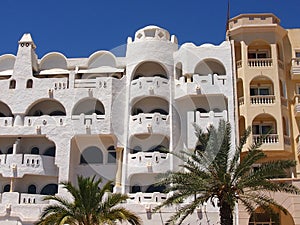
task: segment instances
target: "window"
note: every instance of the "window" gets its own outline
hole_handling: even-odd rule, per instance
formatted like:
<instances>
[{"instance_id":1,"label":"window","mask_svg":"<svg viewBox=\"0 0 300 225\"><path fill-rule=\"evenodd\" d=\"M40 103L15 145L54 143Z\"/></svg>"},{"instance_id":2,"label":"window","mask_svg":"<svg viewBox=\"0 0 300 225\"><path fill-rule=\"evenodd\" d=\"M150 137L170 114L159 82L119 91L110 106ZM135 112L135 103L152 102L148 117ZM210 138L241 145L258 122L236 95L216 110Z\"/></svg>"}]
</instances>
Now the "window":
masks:
<instances>
[{"instance_id":1,"label":"window","mask_svg":"<svg viewBox=\"0 0 300 225\"><path fill-rule=\"evenodd\" d=\"M36 186L34 185L30 185L28 188L28 194L36 194Z\"/></svg>"},{"instance_id":2,"label":"window","mask_svg":"<svg viewBox=\"0 0 300 225\"><path fill-rule=\"evenodd\" d=\"M255 52L248 52L248 59L261 59L268 58L268 52L266 51L257 51Z\"/></svg>"},{"instance_id":3,"label":"window","mask_svg":"<svg viewBox=\"0 0 300 225\"><path fill-rule=\"evenodd\" d=\"M9 89L15 89L16 87L16 81L15 80L11 80L9 85Z\"/></svg>"},{"instance_id":4,"label":"window","mask_svg":"<svg viewBox=\"0 0 300 225\"><path fill-rule=\"evenodd\" d=\"M32 79L30 79L27 81L26 88L32 88L33 84L33 83Z\"/></svg>"},{"instance_id":5,"label":"window","mask_svg":"<svg viewBox=\"0 0 300 225\"><path fill-rule=\"evenodd\" d=\"M255 135L263 135L271 133L272 133L276 132L274 130L274 125L271 123L267 124L256 124L252 125L252 133Z\"/></svg>"},{"instance_id":6,"label":"window","mask_svg":"<svg viewBox=\"0 0 300 225\"><path fill-rule=\"evenodd\" d=\"M39 148L37 147L33 147L31 150L31 154L33 154L38 155L39 153Z\"/></svg>"},{"instance_id":7,"label":"window","mask_svg":"<svg viewBox=\"0 0 300 225\"><path fill-rule=\"evenodd\" d=\"M295 54L296 58L300 58L300 51L296 51Z\"/></svg>"},{"instance_id":8,"label":"window","mask_svg":"<svg viewBox=\"0 0 300 225\"><path fill-rule=\"evenodd\" d=\"M80 159L80 164L102 164L103 162L103 154L101 150L98 147L92 146L87 148L82 152Z\"/></svg>"},{"instance_id":9,"label":"window","mask_svg":"<svg viewBox=\"0 0 300 225\"><path fill-rule=\"evenodd\" d=\"M108 163L116 163L116 151L114 146L109 146L107 150L108 150Z\"/></svg>"},{"instance_id":10,"label":"window","mask_svg":"<svg viewBox=\"0 0 300 225\"><path fill-rule=\"evenodd\" d=\"M255 87L250 87L250 96L263 95L270 95L271 93L270 87L263 87L265 86L259 87L257 87L253 86Z\"/></svg>"}]
</instances>

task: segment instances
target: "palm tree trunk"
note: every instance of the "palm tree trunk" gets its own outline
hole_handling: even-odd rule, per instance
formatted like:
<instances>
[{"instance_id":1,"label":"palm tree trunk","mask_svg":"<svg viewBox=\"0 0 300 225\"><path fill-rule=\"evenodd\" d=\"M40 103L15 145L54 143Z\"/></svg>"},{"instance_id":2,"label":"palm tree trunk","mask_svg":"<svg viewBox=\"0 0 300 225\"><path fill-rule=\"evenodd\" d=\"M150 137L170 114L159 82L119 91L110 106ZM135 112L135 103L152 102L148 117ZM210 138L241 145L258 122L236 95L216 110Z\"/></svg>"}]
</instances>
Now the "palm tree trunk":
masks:
<instances>
[{"instance_id":1,"label":"palm tree trunk","mask_svg":"<svg viewBox=\"0 0 300 225\"><path fill-rule=\"evenodd\" d=\"M220 215L221 225L233 225L233 217L232 213L233 213L229 205L225 202L223 202L220 207Z\"/></svg>"}]
</instances>

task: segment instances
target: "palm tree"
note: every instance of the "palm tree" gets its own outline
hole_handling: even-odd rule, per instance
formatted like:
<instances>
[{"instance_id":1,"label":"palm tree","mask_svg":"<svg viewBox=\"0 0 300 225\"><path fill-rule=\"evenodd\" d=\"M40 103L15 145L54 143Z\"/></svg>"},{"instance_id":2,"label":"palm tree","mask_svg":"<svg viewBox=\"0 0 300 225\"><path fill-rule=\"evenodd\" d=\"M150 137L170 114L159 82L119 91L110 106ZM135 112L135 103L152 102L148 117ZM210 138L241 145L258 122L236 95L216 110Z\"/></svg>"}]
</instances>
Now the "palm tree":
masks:
<instances>
[{"instance_id":1,"label":"palm tree","mask_svg":"<svg viewBox=\"0 0 300 225\"><path fill-rule=\"evenodd\" d=\"M44 199L47 200L52 200L57 202L46 207L42 213L40 219L36 224L39 225L61 225L65 224L74 225L114 225L118 221L121 223L126 221L133 225L140 225L141 221L139 217L125 208L118 205L127 199L129 196L118 193L109 193L112 182L107 182L101 189L98 185L102 182L101 178L95 181L95 176L91 178L83 178L82 176L78 176L78 188L74 186L69 182L63 182L64 188L73 196L73 201L69 201L62 197L58 196L49 196Z\"/></svg>"},{"instance_id":2,"label":"palm tree","mask_svg":"<svg viewBox=\"0 0 300 225\"><path fill-rule=\"evenodd\" d=\"M219 213L221 225L233 225L233 212L237 202L242 203L249 213L253 213L257 207L260 207L268 212L272 213L272 208L276 207L286 213L287 211L268 194L270 192L283 192L295 194L300 194L300 189L288 183L280 183L274 181L274 174L281 177L287 175L287 171L295 166L295 161L289 160L270 161L263 163L260 162L266 161L266 156L263 151L259 149L262 143L254 143L248 148L248 152L240 163L240 154L247 139L250 133L251 128L248 128L240 139L240 143L236 149L232 149L230 140L231 136L231 128L229 123L224 121L220 121L218 128L210 126L205 134L199 127L195 125L196 134L198 138L198 145L194 152L184 151L176 155L183 160L180 171L169 172L160 177L159 185L164 185L168 187L166 191L174 193L154 210L156 211L161 208L184 202L178 211L169 218L168 222L181 224L188 216L194 212L196 208L209 201L215 206L216 201L219 208ZM253 165L257 163L262 163L258 170L253 170Z\"/></svg>"}]
</instances>

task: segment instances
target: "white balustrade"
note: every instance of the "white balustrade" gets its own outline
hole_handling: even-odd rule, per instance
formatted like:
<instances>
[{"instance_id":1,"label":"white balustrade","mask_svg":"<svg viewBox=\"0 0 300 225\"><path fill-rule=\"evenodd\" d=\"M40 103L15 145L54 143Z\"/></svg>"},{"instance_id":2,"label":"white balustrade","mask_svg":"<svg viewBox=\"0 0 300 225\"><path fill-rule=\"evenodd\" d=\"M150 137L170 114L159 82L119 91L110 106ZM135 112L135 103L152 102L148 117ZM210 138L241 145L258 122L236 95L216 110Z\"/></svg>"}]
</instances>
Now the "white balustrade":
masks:
<instances>
[{"instance_id":1,"label":"white balustrade","mask_svg":"<svg viewBox=\"0 0 300 225\"><path fill-rule=\"evenodd\" d=\"M5 127L9 126L9 127L13 125L13 118L11 117L0 117L0 128L1 126Z\"/></svg>"},{"instance_id":2,"label":"white balustrade","mask_svg":"<svg viewBox=\"0 0 300 225\"><path fill-rule=\"evenodd\" d=\"M66 116L54 116L45 115L41 116L26 116L24 119L24 125L27 126L37 126L37 125L41 126L52 125L61 126L65 124L66 124Z\"/></svg>"},{"instance_id":3,"label":"white balustrade","mask_svg":"<svg viewBox=\"0 0 300 225\"><path fill-rule=\"evenodd\" d=\"M253 142L256 143L261 141L264 144L270 144L279 143L279 138L277 134L270 134L265 136L259 135L252 135L253 139Z\"/></svg>"},{"instance_id":4,"label":"white balustrade","mask_svg":"<svg viewBox=\"0 0 300 225\"><path fill-rule=\"evenodd\" d=\"M251 67L269 67L273 66L273 62L271 58L267 58L263 59L248 59L248 66Z\"/></svg>"},{"instance_id":5,"label":"white balustrade","mask_svg":"<svg viewBox=\"0 0 300 225\"><path fill-rule=\"evenodd\" d=\"M18 203L23 204L49 204L49 200L44 201L43 199L47 196L43 195L35 194L30 194L22 193L20 195L20 202Z\"/></svg>"},{"instance_id":6,"label":"white balustrade","mask_svg":"<svg viewBox=\"0 0 300 225\"><path fill-rule=\"evenodd\" d=\"M250 100L251 104L274 104L275 102L275 96L273 95L259 95L255 96L250 96Z\"/></svg>"}]
</instances>

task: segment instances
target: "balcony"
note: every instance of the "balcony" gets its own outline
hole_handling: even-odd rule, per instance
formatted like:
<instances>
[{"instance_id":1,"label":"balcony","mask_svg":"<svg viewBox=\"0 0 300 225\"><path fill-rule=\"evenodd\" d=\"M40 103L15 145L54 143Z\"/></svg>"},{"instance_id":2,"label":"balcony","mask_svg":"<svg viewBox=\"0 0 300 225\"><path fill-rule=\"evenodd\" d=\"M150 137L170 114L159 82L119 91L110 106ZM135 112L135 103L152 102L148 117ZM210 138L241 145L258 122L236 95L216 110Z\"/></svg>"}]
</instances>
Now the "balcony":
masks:
<instances>
[{"instance_id":1,"label":"balcony","mask_svg":"<svg viewBox=\"0 0 300 225\"><path fill-rule=\"evenodd\" d=\"M295 95L294 98L294 109L295 117L300 117L300 95Z\"/></svg>"},{"instance_id":2,"label":"balcony","mask_svg":"<svg viewBox=\"0 0 300 225\"><path fill-rule=\"evenodd\" d=\"M299 80L300 78L300 58L293 58L291 61L291 71L290 69L291 79L294 80Z\"/></svg>"},{"instance_id":3,"label":"balcony","mask_svg":"<svg viewBox=\"0 0 300 225\"><path fill-rule=\"evenodd\" d=\"M157 77L140 77L139 79L131 81L131 83L130 100L131 100L137 97L144 96L153 95L163 97L167 97L168 99L169 93L169 80L165 78Z\"/></svg>"},{"instance_id":4,"label":"balcony","mask_svg":"<svg viewBox=\"0 0 300 225\"><path fill-rule=\"evenodd\" d=\"M55 164L55 158L50 156L39 155L27 154L2 154L4 155L0 155L0 157L1 173L3 177L12 177L14 172L15 175L16 173L18 178L20 178L27 174L54 176L58 176L58 169Z\"/></svg>"},{"instance_id":5,"label":"balcony","mask_svg":"<svg viewBox=\"0 0 300 225\"><path fill-rule=\"evenodd\" d=\"M129 129L130 135L145 133L149 133L162 134L168 136L169 136L170 131L169 126L169 115L163 115L159 113L139 113L138 115L130 116L130 124Z\"/></svg>"},{"instance_id":6,"label":"balcony","mask_svg":"<svg viewBox=\"0 0 300 225\"><path fill-rule=\"evenodd\" d=\"M170 169L170 154L168 153L152 152L139 152L137 153L128 155L128 168L127 166L128 172L128 176L139 173L163 173L168 170Z\"/></svg>"},{"instance_id":7,"label":"balcony","mask_svg":"<svg viewBox=\"0 0 300 225\"><path fill-rule=\"evenodd\" d=\"M45 195L36 194L32 194L13 192L5 192L1 194L0 195L0 203L3 204L11 204L15 205L16 204L49 204L49 200L45 201L43 199L47 196Z\"/></svg>"},{"instance_id":8,"label":"balcony","mask_svg":"<svg viewBox=\"0 0 300 225\"><path fill-rule=\"evenodd\" d=\"M167 194L156 192L152 193L148 193L138 192L139 193L132 194L128 194L129 198L127 201L129 203L158 203L163 201L167 199Z\"/></svg>"}]
</instances>

